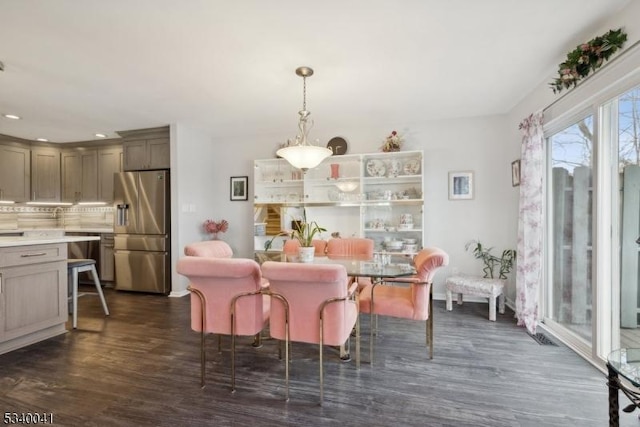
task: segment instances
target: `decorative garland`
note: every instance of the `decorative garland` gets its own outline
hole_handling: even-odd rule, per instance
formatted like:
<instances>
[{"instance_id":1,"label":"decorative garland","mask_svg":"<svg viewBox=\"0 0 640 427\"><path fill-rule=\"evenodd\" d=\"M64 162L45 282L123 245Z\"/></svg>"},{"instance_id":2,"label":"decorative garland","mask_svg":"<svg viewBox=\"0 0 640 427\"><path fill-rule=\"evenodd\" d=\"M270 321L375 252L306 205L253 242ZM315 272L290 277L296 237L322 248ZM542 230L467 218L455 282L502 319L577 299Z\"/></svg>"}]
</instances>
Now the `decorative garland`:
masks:
<instances>
[{"instance_id":1,"label":"decorative garland","mask_svg":"<svg viewBox=\"0 0 640 427\"><path fill-rule=\"evenodd\" d=\"M611 30L604 34L578 46L572 51L568 53L566 61L560 64L558 71L559 77L555 79L550 85L554 93L560 93L564 88L568 89L576 86L581 79L587 77L592 71L595 72L603 63L606 60L621 47L627 39L627 34L620 28L617 30Z\"/></svg>"}]
</instances>

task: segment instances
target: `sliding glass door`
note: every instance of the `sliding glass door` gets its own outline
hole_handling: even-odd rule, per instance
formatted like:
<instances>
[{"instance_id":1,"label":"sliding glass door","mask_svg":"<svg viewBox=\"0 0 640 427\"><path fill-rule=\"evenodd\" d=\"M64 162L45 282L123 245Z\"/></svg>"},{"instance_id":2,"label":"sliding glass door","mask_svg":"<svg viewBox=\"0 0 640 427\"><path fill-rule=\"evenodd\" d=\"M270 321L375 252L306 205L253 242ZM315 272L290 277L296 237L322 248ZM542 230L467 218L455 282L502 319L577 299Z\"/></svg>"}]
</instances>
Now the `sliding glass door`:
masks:
<instances>
[{"instance_id":1,"label":"sliding glass door","mask_svg":"<svg viewBox=\"0 0 640 427\"><path fill-rule=\"evenodd\" d=\"M594 138L593 116L586 115L548 138L548 148L550 152L551 171L550 178L550 205L549 218L550 234L548 247L550 251L549 286L547 290L547 318L583 339L587 342L591 342L593 313L592 294L592 272L593 250L592 226L593 216L593 191L592 187L594 150L593 144Z\"/></svg>"},{"instance_id":2,"label":"sliding glass door","mask_svg":"<svg viewBox=\"0 0 640 427\"><path fill-rule=\"evenodd\" d=\"M618 212L619 251L620 315L619 321L620 331L620 342L619 347L640 347L640 331L638 327L640 323L640 264L639 259L640 239L640 86L626 92L611 102L612 106L608 109L615 115L616 120L612 120L617 138L617 177L618 187L617 198Z\"/></svg>"}]
</instances>

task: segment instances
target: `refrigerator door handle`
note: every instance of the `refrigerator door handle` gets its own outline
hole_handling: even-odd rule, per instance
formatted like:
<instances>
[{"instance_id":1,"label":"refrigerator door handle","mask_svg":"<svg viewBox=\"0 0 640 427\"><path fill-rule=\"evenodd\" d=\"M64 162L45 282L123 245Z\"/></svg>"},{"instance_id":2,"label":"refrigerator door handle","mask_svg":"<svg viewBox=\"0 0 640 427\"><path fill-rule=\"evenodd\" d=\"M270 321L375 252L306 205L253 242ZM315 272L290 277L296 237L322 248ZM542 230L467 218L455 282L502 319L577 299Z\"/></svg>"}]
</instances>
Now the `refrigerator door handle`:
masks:
<instances>
[{"instance_id":1,"label":"refrigerator door handle","mask_svg":"<svg viewBox=\"0 0 640 427\"><path fill-rule=\"evenodd\" d=\"M117 213L116 218L117 222L116 225L119 226L124 226L128 225L129 221L128 215L129 213L128 208L129 210L129 205L127 204L118 204L117 207Z\"/></svg>"}]
</instances>

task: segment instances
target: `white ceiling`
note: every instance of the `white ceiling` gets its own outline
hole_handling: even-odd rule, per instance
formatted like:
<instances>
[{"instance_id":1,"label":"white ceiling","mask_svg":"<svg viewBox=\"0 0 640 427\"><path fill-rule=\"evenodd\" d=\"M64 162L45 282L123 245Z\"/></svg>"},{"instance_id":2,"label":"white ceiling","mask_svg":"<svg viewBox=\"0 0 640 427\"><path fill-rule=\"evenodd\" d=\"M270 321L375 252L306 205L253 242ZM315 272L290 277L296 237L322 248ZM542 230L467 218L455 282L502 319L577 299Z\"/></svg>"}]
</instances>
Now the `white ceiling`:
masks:
<instances>
[{"instance_id":1,"label":"white ceiling","mask_svg":"<svg viewBox=\"0 0 640 427\"><path fill-rule=\"evenodd\" d=\"M283 138L293 136L302 98L302 79L293 72L300 64L314 67L315 75L307 80L307 107L321 126L341 128L345 122L390 122L409 123L435 119L506 113L533 88L554 73L567 51L581 41L581 36L632 0L547 0L525 1L503 0L330 0L311 2L248 0L237 1L191 0L1 0L0 5L0 58L6 69L0 73L0 114L11 113L24 117L19 121L0 118L0 133L28 139L43 137L63 142L92 140L97 131L116 137L115 131L152 127L179 122L222 136L232 134L283 134Z\"/></svg>"}]
</instances>

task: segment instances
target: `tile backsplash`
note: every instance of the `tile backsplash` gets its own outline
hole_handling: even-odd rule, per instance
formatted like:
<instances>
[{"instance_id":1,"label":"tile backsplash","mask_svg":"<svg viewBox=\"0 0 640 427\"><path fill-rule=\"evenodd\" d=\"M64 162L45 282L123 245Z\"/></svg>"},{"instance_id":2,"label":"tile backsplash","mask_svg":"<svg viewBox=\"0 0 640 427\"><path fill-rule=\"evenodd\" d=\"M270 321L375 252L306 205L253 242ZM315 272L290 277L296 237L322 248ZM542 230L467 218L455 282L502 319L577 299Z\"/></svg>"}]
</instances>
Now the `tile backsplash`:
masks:
<instances>
[{"instance_id":1,"label":"tile backsplash","mask_svg":"<svg viewBox=\"0 0 640 427\"><path fill-rule=\"evenodd\" d=\"M0 206L0 230L8 230L42 228L99 229L113 227L114 211L113 206L86 207L75 206L63 207L9 206Z\"/></svg>"}]
</instances>

